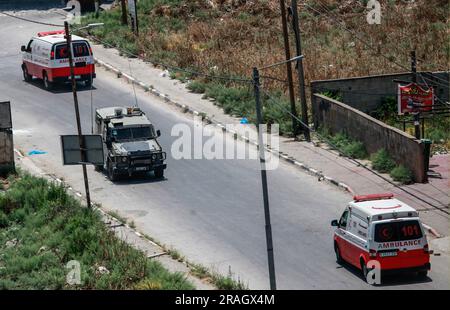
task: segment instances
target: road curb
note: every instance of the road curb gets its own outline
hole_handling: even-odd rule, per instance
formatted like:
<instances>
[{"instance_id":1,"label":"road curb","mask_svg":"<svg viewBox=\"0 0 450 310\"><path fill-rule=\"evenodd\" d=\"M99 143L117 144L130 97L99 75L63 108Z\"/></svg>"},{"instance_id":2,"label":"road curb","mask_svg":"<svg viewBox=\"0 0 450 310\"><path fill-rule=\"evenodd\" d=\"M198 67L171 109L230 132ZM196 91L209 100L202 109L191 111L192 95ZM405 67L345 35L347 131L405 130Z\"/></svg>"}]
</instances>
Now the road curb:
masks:
<instances>
[{"instance_id":1,"label":"road curb","mask_svg":"<svg viewBox=\"0 0 450 310\"><path fill-rule=\"evenodd\" d=\"M198 116L202 115L202 120L210 124L212 124L220 128L225 132L229 133L235 136L235 139L238 139L252 145L256 146L258 145L257 141L252 141L247 137L238 134L232 130L228 130L225 125L210 118L205 113L197 111L188 106L189 105L182 104L170 98L170 96L159 91L152 86L145 83L123 72L112 65L105 62L95 57L94 56L95 63L103 67L107 70L116 73L118 78L123 78L129 82L138 86L156 96L162 98L167 102L183 110L183 112ZM324 181L329 184L333 185L351 194L355 194L351 187L331 177L325 175L321 172L298 161L293 157L281 152L266 145L267 151L279 156L281 158L287 162L293 164L309 174L318 178L318 181Z\"/></svg>"}]
</instances>

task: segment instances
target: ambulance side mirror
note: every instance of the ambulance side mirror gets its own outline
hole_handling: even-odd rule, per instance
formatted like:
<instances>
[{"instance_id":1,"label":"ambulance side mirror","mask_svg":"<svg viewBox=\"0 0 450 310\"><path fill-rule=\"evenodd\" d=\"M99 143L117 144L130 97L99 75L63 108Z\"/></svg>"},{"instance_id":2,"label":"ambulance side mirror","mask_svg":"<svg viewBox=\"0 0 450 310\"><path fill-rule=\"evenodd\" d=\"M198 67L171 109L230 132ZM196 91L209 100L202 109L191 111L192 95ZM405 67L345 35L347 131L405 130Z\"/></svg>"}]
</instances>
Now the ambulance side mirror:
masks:
<instances>
[{"instance_id":1,"label":"ambulance side mirror","mask_svg":"<svg viewBox=\"0 0 450 310\"><path fill-rule=\"evenodd\" d=\"M157 132L157 137L160 137L161 136L161 132L162 131L158 130L157 130L156 134Z\"/></svg>"},{"instance_id":2,"label":"ambulance side mirror","mask_svg":"<svg viewBox=\"0 0 450 310\"><path fill-rule=\"evenodd\" d=\"M26 48L23 44L21 47L21 51L24 52L26 52Z\"/></svg>"},{"instance_id":3,"label":"ambulance side mirror","mask_svg":"<svg viewBox=\"0 0 450 310\"><path fill-rule=\"evenodd\" d=\"M331 226L336 227L340 226L339 225L338 220L332 220L331 222Z\"/></svg>"}]
</instances>

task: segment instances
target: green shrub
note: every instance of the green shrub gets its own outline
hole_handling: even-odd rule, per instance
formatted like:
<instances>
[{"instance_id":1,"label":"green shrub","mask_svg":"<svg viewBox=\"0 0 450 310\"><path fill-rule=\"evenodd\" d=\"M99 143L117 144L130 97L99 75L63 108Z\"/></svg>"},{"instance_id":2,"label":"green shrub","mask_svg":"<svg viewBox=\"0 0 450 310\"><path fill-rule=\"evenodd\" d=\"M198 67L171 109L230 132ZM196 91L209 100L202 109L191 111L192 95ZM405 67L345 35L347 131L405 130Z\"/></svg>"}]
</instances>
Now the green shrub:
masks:
<instances>
[{"instance_id":1,"label":"green shrub","mask_svg":"<svg viewBox=\"0 0 450 310\"><path fill-rule=\"evenodd\" d=\"M321 130L324 134L336 148L346 156L353 158L362 159L367 158L368 155L364 145L362 142L350 139L347 135L343 133L339 133L333 136L326 130Z\"/></svg>"},{"instance_id":2,"label":"green shrub","mask_svg":"<svg viewBox=\"0 0 450 310\"><path fill-rule=\"evenodd\" d=\"M390 97L384 97L381 99L381 103L377 106L376 110L371 113L372 116L384 122L386 122L391 123L394 119L394 122L398 112L397 102L397 98L389 96Z\"/></svg>"},{"instance_id":3,"label":"green shrub","mask_svg":"<svg viewBox=\"0 0 450 310\"><path fill-rule=\"evenodd\" d=\"M394 168L390 173L390 174L394 181L401 182L399 183L406 184L410 184L414 182L414 178L412 173L409 169L402 165L399 165Z\"/></svg>"},{"instance_id":4,"label":"green shrub","mask_svg":"<svg viewBox=\"0 0 450 310\"><path fill-rule=\"evenodd\" d=\"M0 245L2 254L0 265L5 268L0 268L0 289L70 289L74 288L87 289L133 289L138 282L148 280L158 284L163 289L193 289L192 284L188 282L183 274L169 272L158 262L148 259L145 254L119 239L103 223L99 212L82 207L78 201L68 195L64 187L23 173L19 178L12 181L9 189L0 195ZM67 262L74 259L80 262L82 284L76 287L66 284ZM105 266L109 272L102 274L98 273L98 266ZM14 240L15 244L9 247L1 247Z\"/></svg>"},{"instance_id":5,"label":"green shrub","mask_svg":"<svg viewBox=\"0 0 450 310\"><path fill-rule=\"evenodd\" d=\"M346 156L353 158L362 159L367 158L368 154L363 143L358 141L352 141L347 144L347 145L343 147L343 151Z\"/></svg>"},{"instance_id":6,"label":"green shrub","mask_svg":"<svg viewBox=\"0 0 450 310\"><path fill-rule=\"evenodd\" d=\"M0 210L0 228L6 228L8 226L9 222L8 218L4 212Z\"/></svg>"},{"instance_id":7,"label":"green shrub","mask_svg":"<svg viewBox=\"0 0 450 310\"><path fill-rule=\"evenodd\" d=\"M197 81L192 81L186 86L191 92L200 94L205 93L205 92L207 88L207 84L203 82Z\"/></svg>"},{"instance_id":8,"label":"green shrub","mask_svg":"<svg viewBox=\"0 0 450 310\"><path fill-rule=\"evenodd\" d=\"M373 154L372 155L370 159L371 159L372 163L372 167L376 170L382 173L387 173L391 171L396 165L385 149L380 149L380 150Z\"/></svg>"},{"instance_id":9,"label":"green shrub","mask_svg":"<svg viewBox=\"0 0 450 310\"><path fill-rule=\"evenodd\" d=\"M343 97L341 93L342 92L336 91L326 91L321 93L322 95L335 100L341 102L343 101Z\"/></svg>"}]
</instances>

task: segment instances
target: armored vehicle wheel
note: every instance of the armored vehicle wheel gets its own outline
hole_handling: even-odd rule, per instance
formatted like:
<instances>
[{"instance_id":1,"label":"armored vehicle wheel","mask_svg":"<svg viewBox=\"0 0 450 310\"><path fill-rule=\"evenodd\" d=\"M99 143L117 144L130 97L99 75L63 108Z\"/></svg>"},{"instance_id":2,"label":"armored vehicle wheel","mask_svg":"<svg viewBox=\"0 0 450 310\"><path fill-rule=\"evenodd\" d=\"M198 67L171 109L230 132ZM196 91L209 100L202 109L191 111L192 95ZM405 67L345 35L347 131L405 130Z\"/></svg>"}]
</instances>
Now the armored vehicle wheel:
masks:
<instances>
[{"instance_id":1,"label":"armored vehicle wheel","mask_svg":"<svg viewBox=\"0 0 450 310\"><path fill-rule=\"evenodd\" d=\"M154 171L156 179L157 178L163 178L164 176L164 169L158 168L160 169L157 169Z\"/></svg>"},{"instance_id":2,"label":"armored vehicle wheel","mask_svg":"<svg viewBox=\"0 0 450 310\"><path fill-rule=\"evenodd\" d=\"M107 165L108 175L109 179L113 182L117 180L117 174L114 174L113 168L109 160Z\"/></svg>"}]
</instances>

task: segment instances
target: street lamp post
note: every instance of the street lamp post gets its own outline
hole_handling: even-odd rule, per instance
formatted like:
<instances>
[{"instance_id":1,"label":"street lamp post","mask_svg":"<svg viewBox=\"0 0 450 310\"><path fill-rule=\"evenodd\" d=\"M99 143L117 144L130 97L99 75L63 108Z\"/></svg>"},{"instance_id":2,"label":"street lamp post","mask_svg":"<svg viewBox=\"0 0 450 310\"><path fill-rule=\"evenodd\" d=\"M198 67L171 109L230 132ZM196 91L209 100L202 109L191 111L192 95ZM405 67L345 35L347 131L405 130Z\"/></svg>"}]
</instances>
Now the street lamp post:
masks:
<instances>
[{"instance_id":1,"label":"street lamp post","mask_svg":"<svg viewBox=\"0 0 450 310\"><path fill-rule=\"evenodd\" d=\"M259 70L264 70L286 64L290 64L291 62L300 60L305 57L302 55L298 55L298 56L276 63L259 68L253 68L253 73L252 77L256 106L257 127L258 135L259 159L260 160L263 197L265 220L266 241L268 260L269 277L271 290L276 290L276 280L274 256L274 251L271 224L268 189L268 188L265 153L265 148L263 140L263 135L260 126L263 122L260 93L260 75ZM292 112L291 116L295 119L298 120L296 116Z\"/></svg>"},{"instance_id":2,"label":"street lamp post","mask_svg":"<svg viewBox=\"0 0 450 310\"><path fill-rule=\"evenodd\" d=\"M260 126L263 122L260 100L260 77L258 68L253 68L253 80L256 106L257 126L260 164L261 168L261 176L264 208L265 220L266 242L267 248L268 262L270 286L270 290L276 290L276 279L274 259L274 254L271 225L268 190L267 175L266 167L265 150L263 138L263 133L261 130Z\"/></svg>"}]
</instances>

